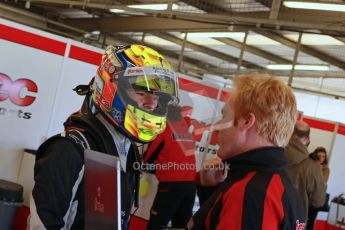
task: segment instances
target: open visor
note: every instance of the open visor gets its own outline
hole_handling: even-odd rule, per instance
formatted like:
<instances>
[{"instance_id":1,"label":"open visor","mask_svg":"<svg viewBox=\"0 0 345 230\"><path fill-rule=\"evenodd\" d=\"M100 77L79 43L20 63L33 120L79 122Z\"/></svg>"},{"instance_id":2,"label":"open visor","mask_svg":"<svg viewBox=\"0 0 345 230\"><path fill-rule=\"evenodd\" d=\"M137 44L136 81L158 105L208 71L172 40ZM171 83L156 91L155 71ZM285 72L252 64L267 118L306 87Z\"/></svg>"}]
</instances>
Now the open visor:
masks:
<instances>
[{"instance_id":1,"label":"open visor","mask_svg":"<svg viewBox=\"0 0 345 230\"><path fill-rule=\"evenodd\" d=\"M177 92L178 92L177 87L177 78L176 73L171 71L167 69L151 66L147 66L145 67L137 67L127 68L122 75L123 79L126 79L128 85L126 86L130 87L130 90L141 91L154 94L159 96L162 95L166 95L170 96L171 100L177 100L178 97Z\"/></svg>"}]
</instances>

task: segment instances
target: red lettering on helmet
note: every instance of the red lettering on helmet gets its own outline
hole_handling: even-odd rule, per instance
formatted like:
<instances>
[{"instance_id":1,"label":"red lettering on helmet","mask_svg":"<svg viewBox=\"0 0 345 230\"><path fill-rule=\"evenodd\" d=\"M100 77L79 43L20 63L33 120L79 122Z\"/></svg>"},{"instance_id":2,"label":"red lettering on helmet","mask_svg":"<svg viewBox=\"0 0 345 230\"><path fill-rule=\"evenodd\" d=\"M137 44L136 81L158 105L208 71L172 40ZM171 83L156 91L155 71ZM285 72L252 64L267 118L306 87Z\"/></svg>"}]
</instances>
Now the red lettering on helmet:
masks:
<instances>
[{"instance_id":1,"label":"red lettering on helmet","mask_svg":"<svg viewBox=\"0 0 345 230\"><path fill-rule=\"evenodd\" d=\"M127 74L137 73L141 73L145 72L141 69L128 69L127 72Z\"/></svg>"},{"instance_id":2,"label":"red lettering on helmet","mask_svg":"<svg viewBox=\"0 0 345 230\"><path fill-rule=\"evenodd\" d=\"M38 88L36 84L36 83L29 79L18 79L14 81L12 81L10 77L5 74L1 73L0 74L0 101L5 101L8 97L12 103L19 106L29 106L35 101L36 97L27 95L23 95L22 96L23 92L24 87L29 92L33 93L37 93L38 92Z\"/></svg>"}]
</instances>

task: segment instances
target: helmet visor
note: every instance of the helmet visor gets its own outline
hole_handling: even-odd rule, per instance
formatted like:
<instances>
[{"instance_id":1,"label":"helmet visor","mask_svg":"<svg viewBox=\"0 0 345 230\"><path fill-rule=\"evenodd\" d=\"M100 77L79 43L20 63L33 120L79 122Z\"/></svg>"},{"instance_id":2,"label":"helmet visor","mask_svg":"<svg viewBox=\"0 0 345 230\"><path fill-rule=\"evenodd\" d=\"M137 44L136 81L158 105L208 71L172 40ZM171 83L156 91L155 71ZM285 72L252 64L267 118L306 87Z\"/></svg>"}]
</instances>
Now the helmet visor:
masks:
<instances>
[{"instance_id":1,"label":"helmet visor","mask_svg":"<svg viewBox=\"0 0 345 230\"><path fill-rule=\"evenodd\" d=\"M127 68L123 74L123 75L128 81L130 89L137 91L141 91L157 95L169 95L172 100L177 100L178 95L177 94L177 80L176 73L171 71L167 69L151 66L145 67L139 67Z\"/></svg>"}]
</instances>

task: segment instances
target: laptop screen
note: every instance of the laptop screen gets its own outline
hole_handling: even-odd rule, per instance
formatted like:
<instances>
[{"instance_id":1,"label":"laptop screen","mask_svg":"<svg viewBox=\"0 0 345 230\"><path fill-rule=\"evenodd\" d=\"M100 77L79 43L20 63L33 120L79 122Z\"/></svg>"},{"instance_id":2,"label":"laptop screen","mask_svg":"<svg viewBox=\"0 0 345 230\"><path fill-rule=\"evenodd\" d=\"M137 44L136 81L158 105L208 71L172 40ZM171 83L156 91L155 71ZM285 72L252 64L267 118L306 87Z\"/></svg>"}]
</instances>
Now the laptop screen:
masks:
<instances>
[{"instance_id":1,"label":"laptop screen","mask_svg":"<svg viewBox=\"0 0 345 230\"><path fill-rule=\"evenodd\" d=\"M115 229L113 230L121 229L121 201L120 165L119 161L117 157L87 149L84 152L84 158L85 172L84 176L85 190L85 230L108 229Z\"/></svg>"}]
</instances>

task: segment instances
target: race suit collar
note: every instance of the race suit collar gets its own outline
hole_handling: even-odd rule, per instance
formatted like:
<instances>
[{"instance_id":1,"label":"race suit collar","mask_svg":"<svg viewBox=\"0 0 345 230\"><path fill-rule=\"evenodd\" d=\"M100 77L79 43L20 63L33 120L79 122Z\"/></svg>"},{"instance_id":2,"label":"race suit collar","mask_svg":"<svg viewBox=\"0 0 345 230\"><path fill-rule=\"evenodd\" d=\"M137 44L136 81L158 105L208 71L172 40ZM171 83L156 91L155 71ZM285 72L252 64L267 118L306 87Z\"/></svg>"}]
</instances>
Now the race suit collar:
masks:
<instances>
[{"instance_id":1,"label":"race suit collar","mask_svg":"<svg viewBox=\"0 0 345 230\"><path fill-rule=\"evenodd\" d=\"M279 171L285 169L286 165L287 165L285 156L284 155L284 148L280 147L263 147L255 149L242 153L224 161L224 163L228 165L231 171L242 170L246 170L250 171L252 170L261 171Z\"/></svg>"}]
</instances>

